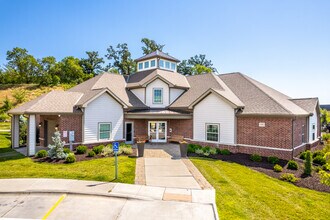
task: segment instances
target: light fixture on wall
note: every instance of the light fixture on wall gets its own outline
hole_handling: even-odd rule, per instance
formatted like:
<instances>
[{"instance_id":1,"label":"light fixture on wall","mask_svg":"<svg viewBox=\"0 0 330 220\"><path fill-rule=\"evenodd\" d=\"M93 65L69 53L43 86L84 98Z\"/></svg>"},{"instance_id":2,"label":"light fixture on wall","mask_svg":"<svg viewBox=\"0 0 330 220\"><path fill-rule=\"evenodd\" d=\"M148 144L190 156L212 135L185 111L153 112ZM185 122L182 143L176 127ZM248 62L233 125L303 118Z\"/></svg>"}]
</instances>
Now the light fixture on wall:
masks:
<instances>
[{"instance_id":1,"label":"light fixture on wall","mask_svg":"<svg viewBox=\"0 0 330 220\"><path fill-rule=\"evenodd\" d=\"M55 129L57 131L59 126L60 125L56 124Z\"/></svg>"},{"instance_id":2,"label":"light fixture on wall","mask_svg":"<svg viewBox=\"0 0 330 220\"><path fill-rule=\"evenodd\" d=\"M42 126L42 122L39 122L38 127L41 127Z\"/></svg>"},{"instance_id":3,"label":"light fixture on wall","mask_svg":"<svg viewBox=\"0 0 330 220\"><path fill-rule=\"evenodd\" d=\"M58 116L59 117L61 117L60 113Z\"/></svg>"}]
</instances>

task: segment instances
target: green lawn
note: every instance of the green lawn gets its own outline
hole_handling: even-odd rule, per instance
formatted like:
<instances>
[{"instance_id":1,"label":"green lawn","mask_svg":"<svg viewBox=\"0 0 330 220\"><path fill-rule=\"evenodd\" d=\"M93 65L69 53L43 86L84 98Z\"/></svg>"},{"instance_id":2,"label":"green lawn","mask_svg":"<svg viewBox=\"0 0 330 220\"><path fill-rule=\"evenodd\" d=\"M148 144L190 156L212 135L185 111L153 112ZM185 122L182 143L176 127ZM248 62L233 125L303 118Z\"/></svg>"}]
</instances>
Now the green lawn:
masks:
<instances>
[{"instance_id":1,"label":"green lawn","mask_svg":"<svg viewBox=\"0 0 330 220\"><path fill-rule=\"evenodd\" d=\"M114 158L107 158L97 159L73 163L74 164L55 164L34 162L31 158L23 156L10 148L10 132L0 132L0 178L56 178L77 179L86 180L109 181L128 183L134 183L135 175L135 159L124 156L118 157L119 168L118 171L118 179L114 180L115 171L114 168ZM9 129L8 124L0 123L0 129Z\"/></svg>"},{"instance_id":2,"label":"green lawn","mask_svg":"<svg viewBox=\"0 0 330 220\"><path fill-rule=\"evenodd\" d=\"M330 215L330 194L320 192L298 187L292 184L281 181L238 164L217 160L202 158L190 158L195 165L216 190L216 200L218 212L221 219L329 219Z\"/></svg>"},{"instance_id":3,"label":"green lawn","mask_svg":"<svg viewBox=\"0 0 330 220\"><path fill-rule=\"evenodd\" d=\"M135 159L124 156L117 157L119 166L118 173L118 179L114 180L115 173L114 166L114 158L104 158L78 162L71 164L55 164L34 162L32 159L17 153L16 156L5 157L1 157L1 152L8 154L9 148L0 149L0 178L55 178L76 179L85 180L108 181L127 183L134 183L135 175Z\"/></svg>"},{"instance_id":4,"label":"green lawn","mask_svg":"<svg viewBox=\"0 0 330 220\"><path fill-rule=\"evenodd\" d=\"M11 127L10 123L11 122L0 122L0 130L10 130L10 125Z\"/></svg>"}]
</instances>

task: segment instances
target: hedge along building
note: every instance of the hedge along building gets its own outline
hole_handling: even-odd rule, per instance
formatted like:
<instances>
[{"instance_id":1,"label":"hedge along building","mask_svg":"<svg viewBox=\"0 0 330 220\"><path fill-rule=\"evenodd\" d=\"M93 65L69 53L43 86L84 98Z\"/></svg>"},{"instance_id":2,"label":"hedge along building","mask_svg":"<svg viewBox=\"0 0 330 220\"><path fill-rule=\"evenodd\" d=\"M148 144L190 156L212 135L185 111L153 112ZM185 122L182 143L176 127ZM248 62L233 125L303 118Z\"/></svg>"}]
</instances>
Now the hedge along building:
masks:
<instances>
[{"instance_id":1,"label":"hedge along building","mask_svg":"<svg viewBox=\"0 0 330 220\"><path fill-rule=\"evenodd\" d=\"M28 143L29 155L34 155L37 140L41 146L47 146L51 141L51 137L56 129L60 131L64 141L68 142L68 131L74 131L74 144L96 145L101 143L105 144L114 141L134 142L134 136L147 134L151 142L167 143L169 135L182 135L188 142L228 149L233 152L256 153L265 156L271 155L286 159L291 158L307 148L318 145L320 136L319 107L318 98L293 99L241 73L233 73L217 75L213 73L191 76L184 76L176 71L179 60L162 52L156 51L136 60L138 71L129 76L107 73L101 74L74 87L67 91L53 91L14 109L9 112L12 116L12 143L13 149L19 147L19 115L26 115L28 119ZM36 130L39 130L40 142L36 138Z\"/></svg>"}]
</instances>

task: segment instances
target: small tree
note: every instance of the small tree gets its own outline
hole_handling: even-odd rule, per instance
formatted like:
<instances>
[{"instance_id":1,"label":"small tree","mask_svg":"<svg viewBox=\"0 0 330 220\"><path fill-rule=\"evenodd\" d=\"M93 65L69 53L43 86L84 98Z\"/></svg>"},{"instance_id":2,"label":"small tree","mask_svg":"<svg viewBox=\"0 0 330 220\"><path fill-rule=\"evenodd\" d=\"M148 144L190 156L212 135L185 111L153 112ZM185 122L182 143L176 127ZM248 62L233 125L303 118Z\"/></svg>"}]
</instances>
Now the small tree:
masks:
<instances>
[{"instance_id":1,"label":"small tree","mask_svg":"<svg viewBox=\"0 0 330 220\"><path fill-rule=\"evenodd\" d=\"M53 136L52 139L54 143L52 146L51 143L48 147L49 149L48 154L51 159L65 159L67 155L68 154L64 153L64 146L65 142L63 141L61 141L61 135L59 131L56 131Z\"/></svg>"},{"instance_id":2,"label":"small tree","mask_svg":"<svg viewBox=\"0 0 330 220\"><path fill-rule=\"evenodd\" d=\"M26 95L26 91L22 89L18 89L20 90L17 90L13 92L13 96L16 100L16 104L18 104L22 103L25 99Z\"/></svg>"},{"instance_id":3,"label":"small tree","mask_svg":"<svg viewBox=\"0 0 330 220\"><path fill-rule=\"evenodd\" d=\"M305 165L304 170L304 174L309 175L311 175L312 169L312 156L310 151L307 151L306 154L306 158L304 164Z\"/></svg>"}]
</instances>

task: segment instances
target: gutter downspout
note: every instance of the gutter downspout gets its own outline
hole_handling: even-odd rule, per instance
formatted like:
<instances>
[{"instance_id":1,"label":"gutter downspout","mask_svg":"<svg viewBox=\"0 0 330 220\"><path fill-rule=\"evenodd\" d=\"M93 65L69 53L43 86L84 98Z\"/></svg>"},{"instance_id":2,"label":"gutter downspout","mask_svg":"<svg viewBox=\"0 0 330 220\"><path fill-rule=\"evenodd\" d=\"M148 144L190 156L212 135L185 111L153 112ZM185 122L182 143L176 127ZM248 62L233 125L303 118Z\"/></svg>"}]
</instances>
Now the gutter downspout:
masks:
<instances>
[{"instance_id":1,"label":"gutter downspout","mask_svg":"<svg viewBox=\"0 0 330 220\"><path fill-rule=\"evenodd\" d=\"M295 116L292 120L292 132L291 130L292 134L291 133L292 136L292 160L294 157L294 122L296 119L296 118Z\"/></svg>"}]
</instances>

